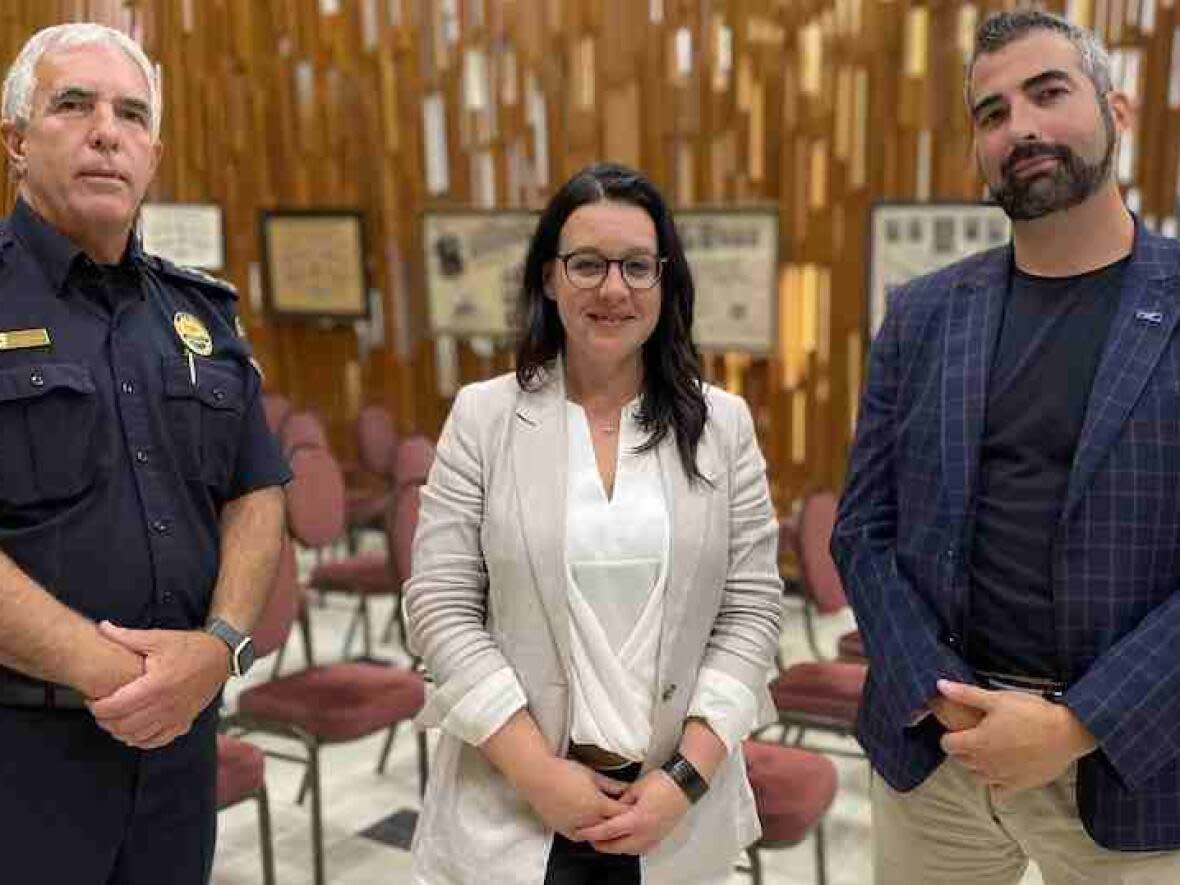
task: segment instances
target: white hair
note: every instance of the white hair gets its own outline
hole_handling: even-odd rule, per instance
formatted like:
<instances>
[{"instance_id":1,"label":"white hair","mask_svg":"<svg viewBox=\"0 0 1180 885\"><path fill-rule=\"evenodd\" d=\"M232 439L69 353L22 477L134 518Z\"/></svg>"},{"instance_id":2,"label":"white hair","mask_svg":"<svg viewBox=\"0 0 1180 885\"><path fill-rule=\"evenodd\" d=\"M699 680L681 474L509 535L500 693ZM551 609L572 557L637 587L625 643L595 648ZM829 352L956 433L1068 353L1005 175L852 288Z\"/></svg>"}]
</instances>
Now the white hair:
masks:
<instances>
[{"instance_id":1,"label":"white hair","mask_svg":"<svg viewBox=\"0 0 1180 885\"><path fill-rule=\"evenodd\" d=\"M6 75L0 100L0 119L23 128L31 119L36 81L35 70L41 59L51 51L88 45L103 44L117 47L134 63L143 75L149 90L150 124L153 142L159 138L163 102L158 73L138 43L120 31L95 23L68 23L45 28L32 36L23 46Z\"/></svg>"}]
</instances>

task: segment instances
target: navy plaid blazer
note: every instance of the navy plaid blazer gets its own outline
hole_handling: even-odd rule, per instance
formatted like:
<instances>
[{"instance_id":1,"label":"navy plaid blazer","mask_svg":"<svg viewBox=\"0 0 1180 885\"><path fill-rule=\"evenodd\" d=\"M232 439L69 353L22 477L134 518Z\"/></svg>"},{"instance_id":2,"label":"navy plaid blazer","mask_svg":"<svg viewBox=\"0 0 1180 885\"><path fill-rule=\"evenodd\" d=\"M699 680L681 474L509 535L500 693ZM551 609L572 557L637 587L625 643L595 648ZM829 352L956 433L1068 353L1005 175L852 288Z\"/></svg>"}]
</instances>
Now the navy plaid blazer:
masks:
<instances>
[{"instance_id":1,"label":"navy plaid blazer","mask_svg":"<svg viewBox=\"0 0 1180 885\"><path fill-rule=\"evenodd\" d=\"M1100 749L1078 761L1078 807L1087 832L1102 846L1125 850L1156 850L1180 847L1180 463L1180 245L1137 226L1133 254L1091 392L1052 549L1051 570L1059 667L1069 686L1063 700L1100 742ZM936 693L936 679L976 682L962 655L969 587L964 553L969 550L989 371L1013 262L1010 245L975 255L897 289L875 340L832 549L865 640L871 664L856 732L874 767L892 787L905 792L922 782L943 760L935 717L910 725Z\"/></svg>"}]
</instances>

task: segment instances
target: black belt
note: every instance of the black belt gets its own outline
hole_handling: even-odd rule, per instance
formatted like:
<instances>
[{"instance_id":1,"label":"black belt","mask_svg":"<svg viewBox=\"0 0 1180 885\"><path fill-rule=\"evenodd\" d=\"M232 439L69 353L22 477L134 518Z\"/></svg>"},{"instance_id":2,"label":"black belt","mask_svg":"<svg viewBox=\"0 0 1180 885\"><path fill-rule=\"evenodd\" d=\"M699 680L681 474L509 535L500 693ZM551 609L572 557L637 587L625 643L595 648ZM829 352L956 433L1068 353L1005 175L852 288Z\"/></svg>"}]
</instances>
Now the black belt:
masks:
<instances>
[{"instance_id":1,"label":"black belt","mask_svg":"<svg viewBox=\"0 0 1180 885\"><path fill-rule=\"evenodd\" d=\"M86 709L84 696L76 690L56 684L40 682L20 682L9 680L0 680L0 706L33 709L62 709L75 710Z\"/></svg>"},{"instance_id":2,"label":"black belt","mask_svg":"<svg viewBox=\"0 0 1180 885\"><path fill-rule=\"evenodd\" d=\"M1064 683L1047 678L1025 676L1021 675L996 673L987 671L977 671L976 675L983 687L993 690L1017 691L1041 696L1055 703L1060 703L1068 686Z\"/></svg>"}]
</instances>

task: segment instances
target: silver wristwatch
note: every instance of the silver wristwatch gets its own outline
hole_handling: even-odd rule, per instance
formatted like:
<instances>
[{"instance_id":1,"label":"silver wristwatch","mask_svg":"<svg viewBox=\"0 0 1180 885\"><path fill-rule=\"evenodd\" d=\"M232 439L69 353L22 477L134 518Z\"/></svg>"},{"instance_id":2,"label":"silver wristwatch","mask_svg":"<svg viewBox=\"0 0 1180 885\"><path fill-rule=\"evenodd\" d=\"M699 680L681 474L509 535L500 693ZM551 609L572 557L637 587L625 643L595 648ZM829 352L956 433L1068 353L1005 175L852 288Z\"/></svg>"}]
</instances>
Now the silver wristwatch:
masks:
<instances>
[{"instance_id":1,"label":"silver wristwatch","mask_svg":"<svg viewBox=\"0 0 1180 885\"><path fill-rule=\"evenodd\" d=\"M223 619L214 617L206 625L206 631L221 640L229 647L231 654L231 671L234 676L242 676L246 674L254 663L255 657L254 645L251 637L239 631Z\"/></svg>"}]
</instances>

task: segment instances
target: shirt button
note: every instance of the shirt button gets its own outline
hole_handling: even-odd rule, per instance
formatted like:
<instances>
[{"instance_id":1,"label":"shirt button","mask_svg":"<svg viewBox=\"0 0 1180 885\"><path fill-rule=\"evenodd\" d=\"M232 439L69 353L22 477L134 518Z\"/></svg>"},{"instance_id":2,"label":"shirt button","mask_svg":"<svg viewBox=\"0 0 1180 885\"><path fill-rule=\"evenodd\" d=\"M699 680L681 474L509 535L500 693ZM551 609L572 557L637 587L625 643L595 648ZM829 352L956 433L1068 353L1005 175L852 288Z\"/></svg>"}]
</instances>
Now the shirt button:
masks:
<instances>
[{"instance_id":1,"label":"shirt button","mask_svg":"<svg viewBox=\"0 0 1180 885\"><path fill-rule=\"evenodd\" d=\"M220 388L213 388L212 395L215 401L220 402L224 400L225 396L224 390Z\"/></svg>"},{"instance_id":2,"label":"shirt button","mask_svg":"<svg viewBox=\"0 0 1180 885\"><path fill-rule=\"evenodd\" d=\"M147 451L143 449L138 449L135 453L135 459L138 463L143 464L147 463L149 459L149 456Z\"/></svg>"},{"instance_id":3,"label":"shirt button","mask_svg":"<svg viewBox=\"0 0 1180 885\"><path fill-rule=\"evenodd\" d=\"M677 688L677 684L669 684L664 689L662 693L662 700L666 702L671 699Z\"/></svg>"},{"instance_id":4,"label":"shirt button","mask_svg":"<svg viewBox=\"0 0 1180 885\"><path fill-rule=\"evenodd\" d=\"M34 370L31 374L29 379L31 384L36 387L40 387L44 385L44 378L40 370Z\"/></svg>"},{"instance_id":5,"label":"shirt button","mask_svg":"<svg viewBox=\"0 0 1180 885\"><path fill-rule=\"evenodd\" d=\"M133 394L135 389L133 381L126 380L121 383L121 389L123 393L129 395Z\"/></svg>"},{"instance_id":6,"label":"shirt button","mask_svg":"<svg viewBox=\"0 0 1180 885\"><path fill-rule=\"evenodd\" d=\"M169 530L169 523L164 520L156 520L152 522L151 527L154 531L160 534L167 534Z\"/></svg>"},{"instance_id":7,"label":"shirt button","mask_svg":"<svg viewBox=\"0 0 1180 885\"><path fill-rule=\"evenodd\" d=\"M163 602L168 603L172 602L174 598L174 594L169 591L165 591L161 594L161 598Z\"/></svg>"}]
</instances>

